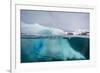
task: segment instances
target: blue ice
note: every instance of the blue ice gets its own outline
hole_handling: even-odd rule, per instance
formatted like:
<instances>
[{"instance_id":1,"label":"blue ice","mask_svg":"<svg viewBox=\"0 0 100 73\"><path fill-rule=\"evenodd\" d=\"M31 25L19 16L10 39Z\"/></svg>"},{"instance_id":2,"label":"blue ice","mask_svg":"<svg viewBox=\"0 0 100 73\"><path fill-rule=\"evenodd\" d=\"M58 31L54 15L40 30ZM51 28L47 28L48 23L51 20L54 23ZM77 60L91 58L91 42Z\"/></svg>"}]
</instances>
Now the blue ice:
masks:
<instances>
[{"instance_id":1,"label":"blue ice","mask_svg":"<svg viewBox=\"0 0 100 73\"><path fill-rule=\"evenodd\" d=\"M22 37L21 42L21 49L22 57L24 60L31 61L41 61L39 60L48 61L52 61L54 59L58 60L62 60L77 59L85 59L85 57L79 52L73 49L70 44L67 37L65 40L63 37L56 37L54 38L44 38L28 39L23 39ZM26 24L26 26L21 27L25 30L22 30L22 34L23 32L25 36L25 34L28 35L34 35L41 36L39 35L48 36L52 36L65 35L63 30L55 28L51 28L47 27L37 24L31 25L31 27L28 27L30 26Z\"/></svg>"}]
</instances>

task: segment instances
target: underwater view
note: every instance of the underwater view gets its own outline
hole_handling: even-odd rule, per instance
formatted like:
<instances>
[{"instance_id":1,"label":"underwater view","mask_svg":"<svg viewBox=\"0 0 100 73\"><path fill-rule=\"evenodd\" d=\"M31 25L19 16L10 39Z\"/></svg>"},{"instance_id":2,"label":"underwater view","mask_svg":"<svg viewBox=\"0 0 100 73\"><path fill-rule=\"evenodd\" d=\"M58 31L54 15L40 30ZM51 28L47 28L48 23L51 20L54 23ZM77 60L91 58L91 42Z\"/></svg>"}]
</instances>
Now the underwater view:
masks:
<instances>
[{"instance_id":1,"label":"underwater view","mask_svg":"<svg viewBox=\"0 0 100 73\"><path fill-rule=\"evenodd\" d=\"M20 38L21 40L20 47L20 51L21 55L20 57L21 63L29 63L42 62L46 62L63 61L78 61L89 60L90 58L90 43L89 21L89 13L73 12L54 11L50 11L34 10L21 10L20 14L21 20L20 19L21 30L20 34L21 34Z\"/></svg>"},{"instance_id":2,"label":"underwater view","mask_svg":"<svg viewBox=\"0 0 100 73\"><path fill-rule=\"evenodd\" d=\"M34 38L30 37L22 37L21 40L21 62L38 62L53 61L64 61L69 60L67 61L71 60L69 61L74 60L88 60L89 58L89 38L85 37L59 37L55 36L57 37L32 37Z\"/></svg>"}]
</instances>

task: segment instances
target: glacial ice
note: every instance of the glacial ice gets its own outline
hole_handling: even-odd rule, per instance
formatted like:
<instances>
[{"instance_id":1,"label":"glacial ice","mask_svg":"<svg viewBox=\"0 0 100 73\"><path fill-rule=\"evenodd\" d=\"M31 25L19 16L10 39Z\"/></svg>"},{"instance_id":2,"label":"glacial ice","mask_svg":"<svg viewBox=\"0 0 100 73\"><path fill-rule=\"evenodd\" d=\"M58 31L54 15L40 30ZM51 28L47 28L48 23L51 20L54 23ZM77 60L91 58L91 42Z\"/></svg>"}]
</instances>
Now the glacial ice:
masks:
<instances>
[{"instance_id":1,"label":"glacial ice","mask_svg":"<svg viewBox=\"0 0 100 73\"><path fill-rule=\"evenodd\" d=\"M23 21L22 23L21 29L21 33L22 33L26 35L39 35L37 36L42 35L50 35L50 33L53 33L51 35L64 35L64 31L60 29L56 28L43 26L39 24L35 23L36 24L29 24L29 25L24 23Z\"/></svg>"},{"instance_id":2,"label":"glacial ice","mask_svg":"<svg viewBox=\"0 0 100 73\"><path fill-rule=\"evenodd\" d=\"M73 49L70 44L67 37L67 39L65 39L61 37L57 37L53 38L49 38L41 39L43 38L33 39L23 39L22 37L21 42L21 54L22 58L21 56L23 63L25 59L26 61L30 62L28 61L51 61L55 59L56 60L67 60L71 59L69 60L73 59L71 60L75 59L77 60L81 59L85 59L85 57L79 52ZM41 24L32 24L34 25L30 24L31 25L26 24L21 27L22 33L24 33L24 35L39 35L37 36L44 35L48 36L61 35L65 35L64 31L60 29L56 28L52 28L40 25Z\"/></svg>"}]
</instances>

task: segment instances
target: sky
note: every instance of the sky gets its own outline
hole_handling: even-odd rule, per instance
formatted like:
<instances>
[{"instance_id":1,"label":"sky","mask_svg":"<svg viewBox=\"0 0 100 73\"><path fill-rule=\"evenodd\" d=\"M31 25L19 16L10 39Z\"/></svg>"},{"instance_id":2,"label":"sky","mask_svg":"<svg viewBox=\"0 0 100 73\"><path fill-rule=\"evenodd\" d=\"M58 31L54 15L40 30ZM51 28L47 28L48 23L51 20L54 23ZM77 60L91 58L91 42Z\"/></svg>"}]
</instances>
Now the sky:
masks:
<instances>
[{"instance_id":1,"label":"sky","mask_svg":"<svg viewBox=\"0 0 100 73\"><path fill-rule=\"evenodd\" d=\"M89 26L90 22L89 24L90 18L89 19L90 15L89 13L75 12L66 12L62 11L64 12L60 11L44 11L40 10L42 11L38 10L21 10L21 22L23 22L29 25L30 27L30 25L34 25L35 23L46 26L51 27L53 27L61 29L65 31L66 32L71 32L75 31L73 32L81 30L85 31L89 31ZM23 24L22 26L24 26Z\"/></svg>"}]
</instances>

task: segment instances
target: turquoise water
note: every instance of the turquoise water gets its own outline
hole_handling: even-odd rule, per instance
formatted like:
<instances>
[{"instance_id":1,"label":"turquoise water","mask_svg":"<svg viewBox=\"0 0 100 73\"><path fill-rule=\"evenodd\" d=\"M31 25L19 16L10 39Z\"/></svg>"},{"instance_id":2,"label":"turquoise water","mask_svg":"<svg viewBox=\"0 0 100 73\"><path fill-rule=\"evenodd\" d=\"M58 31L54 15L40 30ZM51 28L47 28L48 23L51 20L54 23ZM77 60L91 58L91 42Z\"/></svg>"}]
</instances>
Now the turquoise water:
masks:
<instances>
[{"instance_id":1,"label":"turquoise water","mask_svg":"<svg viewBox=\"0 0 100 73\"><path fill-rule=\"evenodd\" d=\"M73 37L43 37L39 36L41 37L21 37L21 63L36 62L41 62L56 61L67 61L82 60L87 60L91 59L89 57L89 37L75 37L77 36Z\"/></svg>"}]
</instances>

